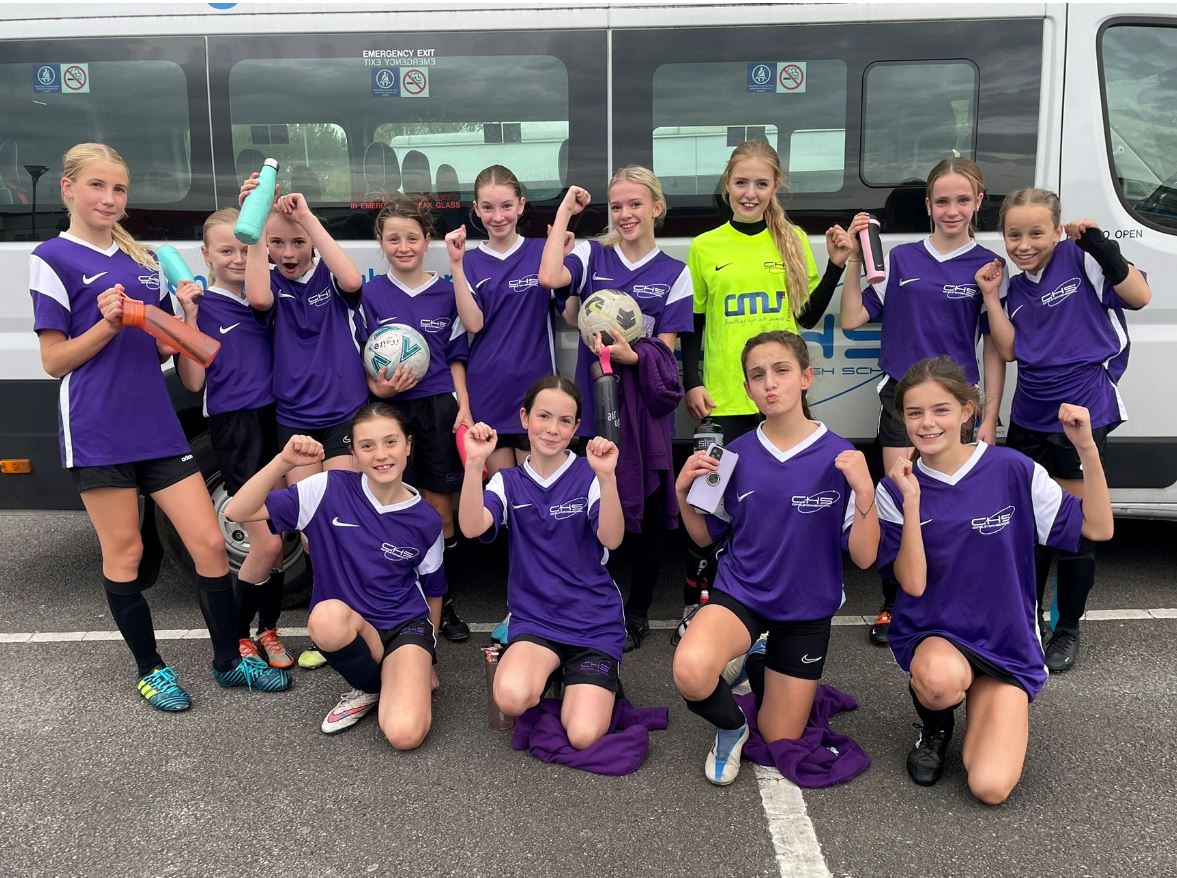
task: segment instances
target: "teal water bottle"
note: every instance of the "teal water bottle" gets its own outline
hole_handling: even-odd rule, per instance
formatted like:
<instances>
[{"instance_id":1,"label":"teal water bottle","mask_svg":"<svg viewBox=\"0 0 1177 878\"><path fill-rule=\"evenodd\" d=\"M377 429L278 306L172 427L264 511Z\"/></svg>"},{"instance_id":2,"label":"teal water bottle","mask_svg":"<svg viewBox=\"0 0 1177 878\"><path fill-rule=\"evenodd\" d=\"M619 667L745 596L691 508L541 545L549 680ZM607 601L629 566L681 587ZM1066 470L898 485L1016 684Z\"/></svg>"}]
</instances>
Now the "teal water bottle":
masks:
<instances>
[{"instance_id":1,"label":"teal water bottle","mask_svg":"<svg viewBox=\"0 0 1177 878\"><path fill-rule=\"evenodd\" d=\"M235 225L234 232L236 238L243 243L254 244L261 238L265 223L272 207L276 188L279 163L274 158L267 158L261 168L257 187L248 194L240 209L239 217Z\"/></svg>"},{"instance_id":2,"label":"teal water bottle","mask_svg":"<svg viewBox=\"0 0 1177 878\"><path fill-rule=\"evenodd\" d=\"M173 246L165 244L156 249L156 257L168 282L175 288L179 286L183 281L195 281L194 276L185 260Z\"/></svg>"}]
</instances>

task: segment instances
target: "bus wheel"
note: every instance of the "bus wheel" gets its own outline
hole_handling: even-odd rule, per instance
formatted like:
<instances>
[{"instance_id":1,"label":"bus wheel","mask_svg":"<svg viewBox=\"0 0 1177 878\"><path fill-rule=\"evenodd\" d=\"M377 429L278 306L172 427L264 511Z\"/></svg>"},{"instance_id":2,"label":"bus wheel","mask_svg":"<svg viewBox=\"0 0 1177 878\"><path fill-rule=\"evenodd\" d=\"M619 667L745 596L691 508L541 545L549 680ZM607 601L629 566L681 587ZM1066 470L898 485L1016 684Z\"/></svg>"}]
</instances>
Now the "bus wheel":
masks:
<instances>
[{"instance_id":1,"label":"bus wheel","mask_svg":"<svg viewBox=\"0 0 1177 878\"><path fill-rule=\"evenodd\" d=\"M216 512L217 522L223 536L231 572L236 575L249 551L248 537L243 526L226 518L224 510L230 498L219 470L207 433L194 436L191 443L193 453L198 461ZM311 580L299 533L283 534L283 552L279 566L285 573L284 608L306 606L310 596ZM194 571L194 565L182 541L169 520L156 508L156 522L161 541L167 554L180 571L190 576Z\"/></svg>"}]
</instances>

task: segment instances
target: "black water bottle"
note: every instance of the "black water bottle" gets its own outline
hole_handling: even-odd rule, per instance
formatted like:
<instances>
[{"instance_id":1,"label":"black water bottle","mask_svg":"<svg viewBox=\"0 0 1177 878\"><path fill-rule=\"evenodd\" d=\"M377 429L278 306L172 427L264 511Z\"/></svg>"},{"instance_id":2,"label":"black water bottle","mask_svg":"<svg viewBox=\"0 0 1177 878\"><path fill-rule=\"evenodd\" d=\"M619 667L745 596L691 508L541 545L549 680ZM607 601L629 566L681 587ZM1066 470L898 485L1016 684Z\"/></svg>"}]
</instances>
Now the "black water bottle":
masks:
<instances>
[{"instance_id":1,"label":"black water bottle","mask_svg":"<svg viewBox=\"0 0 1177 878\"><path fill-rule=\"evenodd\" d=\"M706 451L712 444L723 445L724 437L723 431L719 424L709 418L704 418L697 426L693 435L693 446L695 451Z\"/></svg>"},{"instance_id":2,"label":"black water bottle","mask_svg":"<svg viewBox=\"0 0 1177 878\"><path fill-rule=\"evenodd\" d=\"M604 368L602 362L596 362L591 365L590 372L593 383L594 411L596 424L596 434L620 445L620 415L618 401L617 376Z\"/></svg>"}]
</instances>

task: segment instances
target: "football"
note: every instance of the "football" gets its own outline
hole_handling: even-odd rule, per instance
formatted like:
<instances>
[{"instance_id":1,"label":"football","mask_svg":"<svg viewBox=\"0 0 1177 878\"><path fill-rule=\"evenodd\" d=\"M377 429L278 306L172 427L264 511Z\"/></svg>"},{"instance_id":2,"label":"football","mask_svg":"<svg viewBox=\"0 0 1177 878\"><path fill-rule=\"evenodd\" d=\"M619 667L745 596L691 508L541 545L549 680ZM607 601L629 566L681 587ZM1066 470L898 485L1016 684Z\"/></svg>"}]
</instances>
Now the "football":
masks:
<instances>
[{"instance_id":1,"label":"football","mask_svg":"<svg viewBox=\"0 0 1177 878\"><path fill-rule=\"evenodd\" d=\"M600 332L604 344L612 344L615 340L612 335L614 327L620 330L622 338L631 343L643 335L643 316L635 300L627 293L613 289L602 289L593 293L583 301L577 319L577 326L584 343L591 348L594 333Z\"/></svg>"},{"instance_id":2,"label":"football","mask_svg":"<svg viewBox=\"0 0 1177 878\"><path fill-rule=\"evenodd\" d=\"M404 365L420 379L424 377L429 368L430 356L427 342L417 330L405 324L394 323L379 326L368 339L363 351L363 360L366 372L375 379L381 369L388 366L386 375L390 378L399 366Z\"/></svg>"}]
</instances>

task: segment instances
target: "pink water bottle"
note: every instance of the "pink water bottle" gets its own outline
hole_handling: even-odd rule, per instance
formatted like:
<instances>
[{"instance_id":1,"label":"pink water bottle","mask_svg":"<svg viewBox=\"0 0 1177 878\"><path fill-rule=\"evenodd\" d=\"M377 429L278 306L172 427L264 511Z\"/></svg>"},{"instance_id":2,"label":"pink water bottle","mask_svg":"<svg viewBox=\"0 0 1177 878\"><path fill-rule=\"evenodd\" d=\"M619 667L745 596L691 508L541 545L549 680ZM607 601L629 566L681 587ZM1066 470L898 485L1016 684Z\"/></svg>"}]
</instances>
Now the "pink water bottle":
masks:
<instances>
[{"instance_id":1,"label":"pink water bottle","mask_svg":"<svg viewBox=\"0 0 1177 878\"><path fill-rule=\"evenodd\" d=\"M867 282L872 285L884 281L886 276L884 257L881 241L879 221L873 215L869 215L869 225L859 233L859 239L863 254L863 259Z\"/></svg>"}]
</instances>

